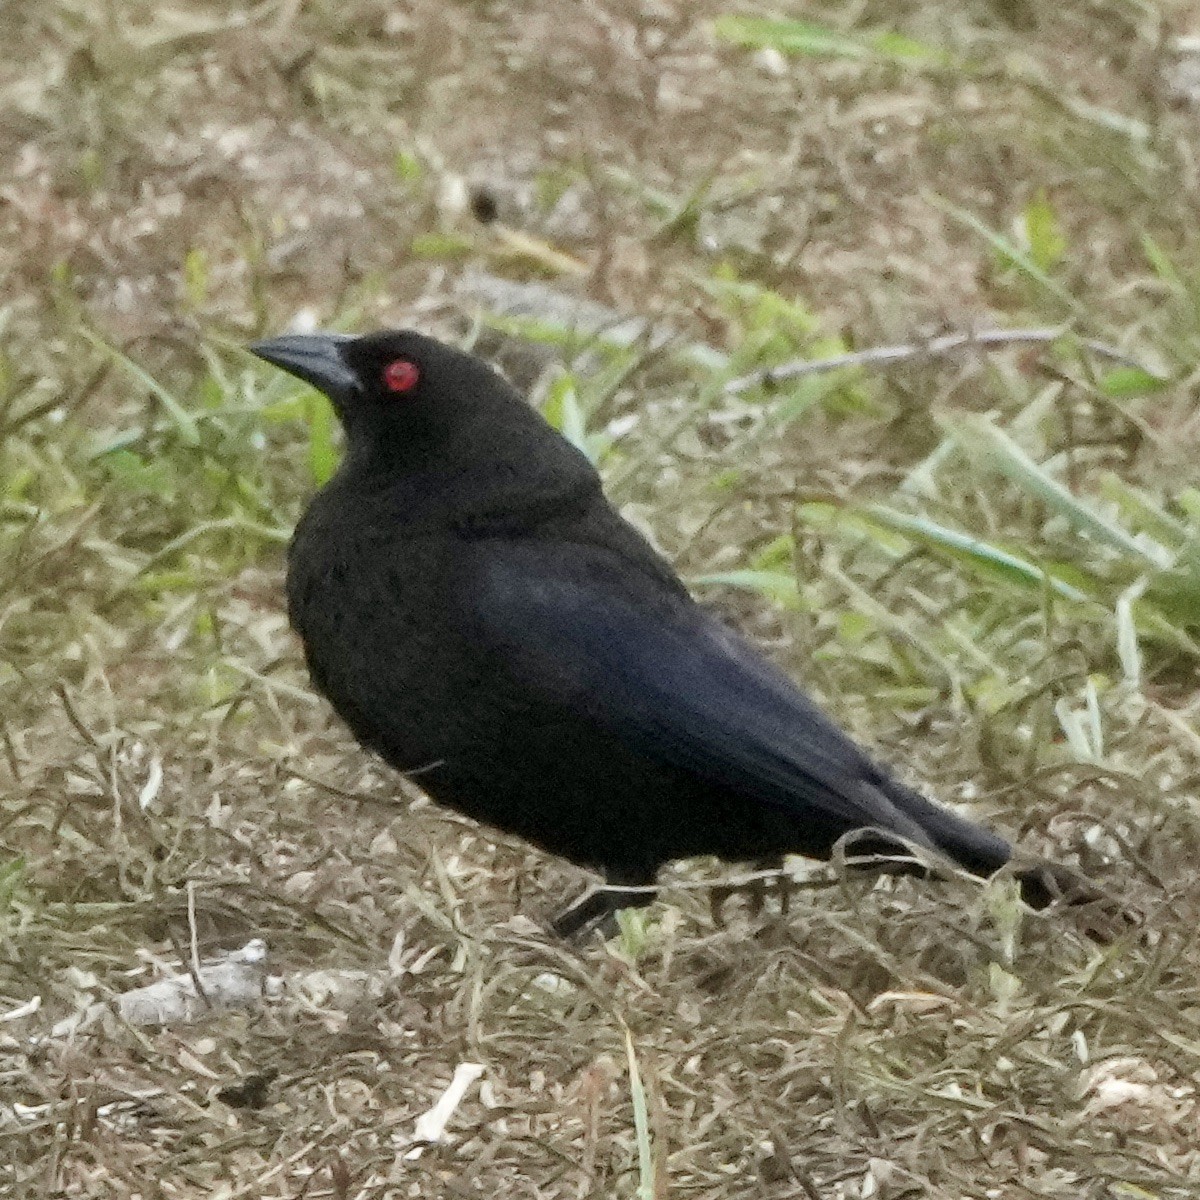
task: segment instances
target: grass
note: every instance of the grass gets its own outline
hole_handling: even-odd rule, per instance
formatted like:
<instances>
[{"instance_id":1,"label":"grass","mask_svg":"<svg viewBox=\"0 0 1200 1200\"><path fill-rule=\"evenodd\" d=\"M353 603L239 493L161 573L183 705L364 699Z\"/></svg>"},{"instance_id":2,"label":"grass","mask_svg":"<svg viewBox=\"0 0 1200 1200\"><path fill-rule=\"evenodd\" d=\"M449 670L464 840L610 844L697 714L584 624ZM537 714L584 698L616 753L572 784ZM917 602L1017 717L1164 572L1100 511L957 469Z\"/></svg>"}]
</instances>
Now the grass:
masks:
<instances>
[{"instance_id":1,"label":"grass","mask_svg":"<svg viewBox=\"0 0 1200 1200\"><path fill-rule=\"evenodd\" d=\"M1195 1133L1200 1004L1197 671L1200 253L1194 227L1195 112L1177 95L1174 12L1124 0L1070 0L1047 14L1000 2L791 7L700 5L654 13L622 0L584 9L365 1L225 9L57 0L5 9L0 229L0 1193L20 1197L865 1197L1193 1197L1200 1192ZM710 862L679 867L658 907L627 920L612 943L563 947L536 924L583 882L575 871L437 810L354 746L310 689L280 599L287 530L340 453L328 406L239 349L294 322L355 328L410 322L493 356L603 469L611 492L692 582L904 775L1045 853L1081 865L1146 915L1144 930L1100 947L1070 917L1024 913L1007 883L848 882L816 874L782 912L732 902L716 925L703 886L730 873ZM256 936L290 987L261 1006L162 1031L103 1017L70 1037L48 1035L71 1013ZM1057 341L750 381L756 372L974 329L1064 327ZM464 1061L485 1065L438 1147L404 1157L415 1125ZM1098 339L1141 366L1095 355Z\"/></svg>"}]
</instances>

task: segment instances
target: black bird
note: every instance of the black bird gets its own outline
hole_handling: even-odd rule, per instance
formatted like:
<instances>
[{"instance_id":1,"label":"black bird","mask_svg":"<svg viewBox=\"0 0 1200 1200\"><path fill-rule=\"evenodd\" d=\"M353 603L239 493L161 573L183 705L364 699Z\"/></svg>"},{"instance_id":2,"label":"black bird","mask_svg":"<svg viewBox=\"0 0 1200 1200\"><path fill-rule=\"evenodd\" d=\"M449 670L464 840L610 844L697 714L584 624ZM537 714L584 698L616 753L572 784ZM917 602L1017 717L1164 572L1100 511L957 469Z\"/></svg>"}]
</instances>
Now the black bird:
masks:
<instances>
[{"instance_id":1,"label":"black bird","mask_svg":"<svg viewBox=\"0 0 1200 1200\"><path fill-rule=\"evenodd\" d=\"M649 904L659 867L671 860L703 855L757 862L792 853L827 859L843 835L870 829L872 850L902 848L888 833L986 877L1009 862L1013 848L1002 837L927 800L878 765L779 670L694 601L668 563L606 501L596 469L483 361L413 331L366 335L288 335L255 344L252 352L326 393L345 427L348 451L340 469L303 515L290 548L287 587L290 619L303 642L312 679L360 741L417 782L434 800L605 875L610 887L592 891L557 918L558 931L570 934L626 905ZM1080 882L1072 871L1042 863L1018 872L1026 902L1041 908Z\"/></svg>"}]
</instances>

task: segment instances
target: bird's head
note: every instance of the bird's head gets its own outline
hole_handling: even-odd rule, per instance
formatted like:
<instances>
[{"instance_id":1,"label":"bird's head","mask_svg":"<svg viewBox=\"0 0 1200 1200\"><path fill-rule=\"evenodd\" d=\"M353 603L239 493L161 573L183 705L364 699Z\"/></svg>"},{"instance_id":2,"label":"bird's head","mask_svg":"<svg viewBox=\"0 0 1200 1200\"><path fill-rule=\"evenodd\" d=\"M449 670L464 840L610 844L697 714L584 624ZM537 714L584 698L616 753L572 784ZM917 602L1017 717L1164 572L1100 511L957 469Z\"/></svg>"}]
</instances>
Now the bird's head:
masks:
<instances>
[{"instance_id":1,"label":"bird's head","mask_svg":"<svg viewBox=\"0 0 1200 1200\"><path fill-rule=\"evenodd\" d=\"M412 330L393 330L358 336L331 333L289 334L250 345L252 353L310 384L329 397L346 431L351 456L403 469L444 468L469 461L508 458L519 449L521 458L548 453L559 438L508 383L481 359Z\"/></svg>"},{"instance_id":2,"label":"bird's head","mask_svg":"<svg viewBox=\"0 0 1200 1200\"><path fill-rule=\"evenodd\" d=\"M335 333L289 334L252 344L249 349L259 357L291 373L326 394L348 428L362 421L414 421L429 415L453 398L507 387L491 369L479 359L411 330L394 330L359 336Z\"/></svg>"}]
</instances>

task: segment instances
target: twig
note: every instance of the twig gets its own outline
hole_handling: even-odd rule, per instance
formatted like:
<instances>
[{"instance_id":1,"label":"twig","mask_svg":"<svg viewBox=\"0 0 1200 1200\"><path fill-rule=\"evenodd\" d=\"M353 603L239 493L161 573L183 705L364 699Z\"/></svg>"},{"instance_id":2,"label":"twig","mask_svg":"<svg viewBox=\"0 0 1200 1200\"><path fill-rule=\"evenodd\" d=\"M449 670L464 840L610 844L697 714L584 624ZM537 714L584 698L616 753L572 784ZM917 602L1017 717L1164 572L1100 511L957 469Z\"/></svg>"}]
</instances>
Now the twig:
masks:
<instances>
[{"instance_id":1,"label":"twig","mask_svg":"<svg viewBox=\"0 0 1200 1200\"><path fill-rule=\"evenodd\" d=\"M187 904L187 913L190 942L190 953L189 970L198 993L207 1005L211 1006L211 1002L204 989L201 963L199 955L195 900L195 881L189 879L186 886Z\"/></svg>"},{"instance_id":2,"label":"twig","mask_svg":"<svg viewBox=\"0 0 1200 1200\"><path fill-rule=\"evenodd\" d=\"M65 685L61 683L56 684L54 689L72 726L84 741L95 750L102 750L103 746L97 736L87 725L77 711Z\"/></svg>"},{"instance_id":3,"label":"twig","mask_svg":"<svg viewBox=\"0 0 1200 1200\"><path fill-rule=\"evenodd\" d=\"M167 936L177 957L187 970L194 993L199 999L205 1009L211 1010L215 1007L206 990L202 976L190 959L184 952L182 945L176 933L172 928L167 928ZM132 996L134 992L123 993L123 996ZM145 989L135 989L139 993ZM149 985L153 987L159 985Z\"/></svg>"},{"instance_id":4,"label":"twig","mask_svg":"<svg viewBox=\"0 0 1200 1200\"><path fill-rule=\"evenodd\" d=\"M470 1089L484 1073L484 1066L474 1063L461 1063L456 1067L451 1081L435 1105L418 1118L412 1140L414 1144L404 1155L405 1160L418 1159L426 1145L436 1144L442 1140L451 1117Z\"/></svg>"},{"instance_id":5,"label":"twig","mask_svg":"<svg viewBox=\"0 0 1200 1200\"><path fill-rule=\"evenodd\" d=\"M1070 332L1067 326L1022 329L995 329L976 332L947 334L921 341L889 346L874 347L817 360L800 360L735 378L724 385L726 395L735 395L759 386L770 387L785 381L852 367L888 364L916 358L945 356L966 349L990 349L1014 345L1042 345L1054 342ZM1144 371L1157 379L1162 377L1133 357L1114 347L1094 339L1081 339L1080 345L1095 356Z\"/></svg>"}]
</instances>

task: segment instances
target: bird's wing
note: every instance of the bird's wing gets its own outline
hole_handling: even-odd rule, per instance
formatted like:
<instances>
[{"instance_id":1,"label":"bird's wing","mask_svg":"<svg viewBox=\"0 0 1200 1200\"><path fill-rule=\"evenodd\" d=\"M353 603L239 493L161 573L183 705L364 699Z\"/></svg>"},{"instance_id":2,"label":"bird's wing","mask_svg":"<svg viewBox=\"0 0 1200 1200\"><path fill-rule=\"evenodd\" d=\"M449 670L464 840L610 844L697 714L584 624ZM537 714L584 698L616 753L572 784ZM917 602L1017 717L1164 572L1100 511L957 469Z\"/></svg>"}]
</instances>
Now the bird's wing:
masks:
<instances>
[{"instance_id":1,"label":"bird's wing","mask_svg":"<svg viewBox=\"0 0 1200 1200\"><path fill-rule=\"evenodd\" d=\"M937 818L959 825L959 819L890 779L782 673L722 624L609 552L580 545L490 541L479 545L468 603L479 638L502 670L532 695L595 721L646 753L739 794L809 817L823 814L851 827L877 826L927 846L939 844Z\"/></svg>"}]
</instances>

